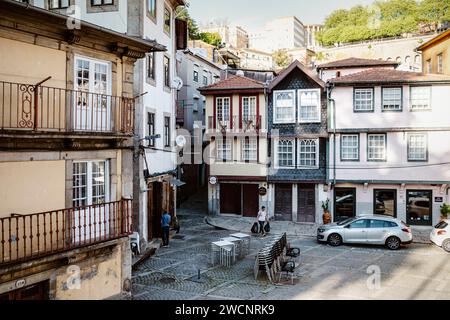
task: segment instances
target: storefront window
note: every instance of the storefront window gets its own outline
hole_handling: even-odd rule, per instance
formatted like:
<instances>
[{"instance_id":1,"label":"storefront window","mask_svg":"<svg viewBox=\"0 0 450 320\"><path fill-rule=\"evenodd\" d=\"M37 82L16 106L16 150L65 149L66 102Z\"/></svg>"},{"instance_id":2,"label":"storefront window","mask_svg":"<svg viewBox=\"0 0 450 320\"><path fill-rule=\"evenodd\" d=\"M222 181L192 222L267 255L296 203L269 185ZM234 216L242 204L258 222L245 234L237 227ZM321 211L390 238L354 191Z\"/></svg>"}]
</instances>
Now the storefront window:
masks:
<instances>
[{"instance_id":1,"label":"storefront window","mask_svg":"<svg viewBox=\"0 0 450 320\"><path fill-rule=\"evenodd\" d=\"M347 218L356 216L356 189L352 188L335 188L335 221L340 221Z\"/></svg>"},{"instance_id":2,"label":"storefront window","mask_svg":"<svg viewBox=\"0 0 450 320\"><path fill-rule=\"evenodd\" d=\"M397 213L396 212L396 190L374 190L374 214L385 215L389 216L396 217Z\"/></svg>"},{"instance_id":3,"label":"storefront window","mask_svg":"<svg viewBox=\"0 0 450 320\"><path fill-rule=\"evenodd\" d=\"M421 225L432 226L432 191L424 190L407 190L407 223L414 225Z\"/></svg>"}]
</instances>

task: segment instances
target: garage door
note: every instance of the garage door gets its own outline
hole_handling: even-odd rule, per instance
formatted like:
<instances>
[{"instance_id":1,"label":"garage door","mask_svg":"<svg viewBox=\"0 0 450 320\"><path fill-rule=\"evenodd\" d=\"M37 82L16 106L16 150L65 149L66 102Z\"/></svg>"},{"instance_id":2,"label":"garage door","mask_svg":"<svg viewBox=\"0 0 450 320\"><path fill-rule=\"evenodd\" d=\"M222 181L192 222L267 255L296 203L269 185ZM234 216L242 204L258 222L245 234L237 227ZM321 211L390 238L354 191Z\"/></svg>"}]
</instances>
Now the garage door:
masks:
<instances>
[{"instance_id":1,"label":"garage door","mask_svg":"<svg viewBox=\"0 0 450 320\"><path fill-rule=\"evenodd\" d=\"M298 185L298 201L297 222L315 222L315 190L314 185Z\"/></svg>"},{"instance_id":2,"label":"garage door","mask_svg":"<svg viewBox=\"0 0 450 320\"><path fill-rule=\"evenodd\" d=\"M226 184L220 184L220 212L226 214L234 214L241 215L241 184L230 184L224 183Z\"/></svg>"},{"instance_id":3,"label":"garage door","mask_svg":"<svg viewBox=\"0 0 450 320\"><path fill-rule=\"evenodd\" d=\"M292 221L292 184L277 184L275 187L275 219L281 221Z\"/></svg>"}]
</instances>

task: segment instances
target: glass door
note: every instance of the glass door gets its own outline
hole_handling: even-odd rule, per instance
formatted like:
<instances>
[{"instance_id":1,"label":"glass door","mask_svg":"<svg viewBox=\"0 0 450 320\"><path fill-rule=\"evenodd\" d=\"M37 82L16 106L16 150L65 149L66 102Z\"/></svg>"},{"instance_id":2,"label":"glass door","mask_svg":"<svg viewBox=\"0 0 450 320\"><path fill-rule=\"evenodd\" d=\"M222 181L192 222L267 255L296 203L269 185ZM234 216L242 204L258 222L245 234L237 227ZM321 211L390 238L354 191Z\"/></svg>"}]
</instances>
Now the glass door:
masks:
<instances>
[{"instance_id":1,"label":"glass door","mask_svg":"<svg viewBox=\"0 0 450 320\"><path fill-rule=\"evenodd\" d=\"M356 216L356 188L335 188L334 211L334 218L336 222L352 217Z\"/></svg>"},{"instance_id":2,"label":"glass door","mask_svg":"<svg viewBox=\"0 0 450 320\"><path fill-rule=\"evenodd\" d=\"M413 225L419 225L432 226L432 190L407 190L407 223Z\"/></svg>"}]
</instances>

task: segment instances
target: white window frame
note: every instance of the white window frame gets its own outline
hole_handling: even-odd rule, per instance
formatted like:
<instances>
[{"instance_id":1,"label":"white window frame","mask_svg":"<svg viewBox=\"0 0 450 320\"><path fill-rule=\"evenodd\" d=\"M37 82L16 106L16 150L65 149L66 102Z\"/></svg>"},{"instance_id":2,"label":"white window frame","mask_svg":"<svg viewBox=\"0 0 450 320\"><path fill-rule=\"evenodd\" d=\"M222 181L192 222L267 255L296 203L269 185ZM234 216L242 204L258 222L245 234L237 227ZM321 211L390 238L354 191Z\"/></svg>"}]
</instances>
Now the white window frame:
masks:
<instances>
[{"instance_id":1,"label":"white window frame","mask_svg":"<svg viewBox=\"0 0 450 320\"><path fill-rule=\"evenodd\" d=\"M230 128L231 120L231 98L229 97L216 97L216 105L215 103L216 111L216 127L220 129L219 110L219 100L222 101L220 113L222 117L223 120L221 122L225 124L228 128ZM224 101L228 101L228 111L227 113L223 112L226 110ZM224 113L225 114L229 115L227 121L225 116L224 118Z\"/></svg>"},{"instance_id":2,"label":"white window frame","mask_svg":"<svg viewBox=\"0 0 450 320\"><path fill-rule=\"evenodd\" d=\"M319 168L319 139L297 139L297 156L298 154L297 161L297 168L300 169L315 169ZM302 154L301 150L301 146L302 142L306 142L314 142L315 144L315 165L313 166L306 166L301 164L301 154Z\"/></svg>"},{"instance_id":3,"label":"white window frame","mask_svg":"<svg viewBox=\"0 0 450 320\"><path fill-rule=\"evenodd\" d=\"M242 107L242 120L245 121L251 120L252 121L256 121L257 103L257 97L255 96L243 96L241 101Z\"/></svg>"},{"instance_id":4,"label":"white window frame","mask_svg":"<svg viewBox=\"0 0 450 320\"><path fill-rule=\"evenodd\" d=\"M410 110L413 111L422 111L431 110L432 108L431 100L432 92L432 87L430 86L411 86L410 89ZM415 101L419 101L423 102L426 101L428 105L427 106L423 103L421 104L417 102L414 102L413 92L415 88L417 90L423 89L427 89L428 90L427 95L427 102L423 97L419 98L414 98L417 100Z\"/></svg>"},{"instance_id":5,"label":"white window frame","mask_svg":"<svg viewBox=\"0 0 450 320\"><path fill-rule=\"evenodd\" d=\"M382 101L381 106L382 112L401 112L403 109L403 87L382 87ZM392 105L392 103L388 104L385 104L385 94L386 94L385 91L394 90L392 89L399 90L400 90L400 103L398 108L385 108L385 105ZM387 100L392 102L393 101L395 100L391 99L386 99Z\"/></svg>"},{"instance_id":6,"label":"white window frame","mask_svg":"<svg viewBox=\"0 0 450 320\"><path fill-rule=\"evenodd\" d=\"M373 87L369 87L367 88L354 88L354 93L353 100L354 98L353 108L354 112L373 112L374 110L374 89ZM360 93L360 94L364 91L366 92L362 94L368 95L366 94L370 91L370 100L366 97L366 98L359 101L363 103L364 104L370 101L370 105L369 109L358 108L358 103L357 94Z\"/></svg>"},{"instance_id":7,"label":"white window frame","mask_svg":"<svg viewBox=\"0 0 450 320\"><path fill-rule=\"evenodd\" d=\"M112 95L112 69L111 62L106 60L102 60L89 57L80 55L74 55L74 64L73 68L74 72L74 89L80 91L85 91L77 87L77 66L79 60L84 60L89 62L89 77L90 87L87 92L96 93L100 94L101 93L94 90L95 82L95 64L105 65L107 68L107 82L106 95Z\"/></svg>"},{"instance_id":8,"label":"white window frame","mask_svg":"<svg viewBox=\"0 0 450 320\"><path fill-rule=\"evenodd\" d=\"M296 94L295 90L275 90L277 91L273 91L273 122L274 124L295 123L296 113ZM277 97L278 94L289 94L289 93L293 95L292 104L292 109L291 118L287 119L278 119L277 116L277 105L278 100ZM283 108L287 108L289 107L285 107Z\"/></svg>"},{"instance_id":9,"label":"white window frame","mask_svg":"<svg viewBox=\"0 0 450 320\"><path fill-rule=\"evenodd\" d=\"M359 161L360 157L359 155L360 151L360 147L359 134L342 134L340 140L340 155L341 161ZM346 157L344 156L344 138L346 137L350 137L355 138L356 136L356 146L351 146L349 145L345 146L345 147L349 149L353 149L356 148L356 157L354 158ZM352 152L347 152L346 154L348 155L354 153Z\"/></svg>"},{"instance_id":10,"label":"white window frame","mask_svg":"<svg viewBox=\"0 0 450 320\"><path fill-rule=\"evenodd\" d=\"M216 160L220 162L226 161L227 162L232 162L233 158L232 152L233 150L232 138L226 138L224 139L216 139L215 141L216 153Z\"/></svg>"},{"instance_id":11,"label":"white window frame","mask_svg":"<svg viewBox=\"0 0 450 320\"><path fill-rule=\"evenodd\" d=\"M241 157L242 161L248 161L253 162L257 161L258 157L258 145L257 138L253 137L246 137L241 140ZM247 158L246 156L246 152L247 152L249 156ZM247 143L248 140L248 145Z\"/></svg>"},{"instance_id":12,"label":"white window frame","mask_svg":"<svg viewBox=\"0 0 450 320\"><path fill-rule=\"evenodd\" d=\"M74 165L79 164L86 163L86 186L85 184L86 192L86 206L93 205L93 186L92 182L93 178L93 172L92 168L94 163L99 163L103 162L105 166L104 175L105 182L104 186L105 190L105 194L104 195L105 199L104 203L107 203L111 201L110 196L110 181L109 174L110 176L109 161L107 160L88 160L83 161L73 161L72 170L72 180L74 177ZM85 198L74 198L72 193L72 203L73 207L77 207L73 204L78 200ZM71 189L73 190L75 186L73 184Z\"/></svg>"},{"instance_id":13,"label":"white window frame","mask_svg":"<svg viewBox=\"0 0 450 320\"><path fill-rule=\"evenodd\" d=\"M437 72L438 74L442 74L443 72L443 53L441 52L442 53L437 54Z\"/></svg>"},{"instance_id":14,"label":"white window frame","mask_svg":"<svg viewBox=\"0 0 450 320\"><path fill-rule=\"evenodd\" d=\"M295 158L295 139L277 139L275 145L274 156L275 154L275 168L278 169L296 169ZM280 158L279 157L279 146L281 141L286 141L286 142L290 141L292 144L292 153L291 151L292 159L292 166L280 166L279 163Z\"/></svg>"},{"instance_id":15,"label":"white window frame","mask_svg":"<svg viewBox=\"0 0 450 320\"><path fill-rule=\"evenodd\" d=\"M383 162L387 160L387 134L380 133L382 134L368 134L367 137L367 161L378 161ZM384 149L383 153L384 157L382 158L371 158L370 156L371 152L371 148L377 148L380 146L372 146L370 142L371 142L371 138L376 136L380 137L381 136L383 137L384 145Z\"/></svg>"},{"instance_id":16,"label":"white window frame","mask_svg":"<svg viewBox=\"0 0 450 320\"><path fill-rule=\"evenodd\" d=\"M321 121L321 90L319 89L300 89L296 92L298 92L297 106L298 122L301 123L320 123ZM303 119L301 118L302 98L302 93L306 93L309 92L316 92L318 96L318 103L316 107L317 109L317 118L315 119Z\"/></svg>"},{"instance_id":17,"label":"white window frame","mask_svg":"<svg viewBox=\"0 0 450 320\"><path fill-rule=\"evenodd\" d=\"M428 135L425 133L409 133L407 137L407 158L408 162L427 162L428 160ZM425 148L424 154L424 158L412 158L410 157L412 148L411 145L411 138L415 136L422 136L424 139L425 144L424 148ZM418 149L418 146L413 148Z\"/></svg>"}]
</instances>

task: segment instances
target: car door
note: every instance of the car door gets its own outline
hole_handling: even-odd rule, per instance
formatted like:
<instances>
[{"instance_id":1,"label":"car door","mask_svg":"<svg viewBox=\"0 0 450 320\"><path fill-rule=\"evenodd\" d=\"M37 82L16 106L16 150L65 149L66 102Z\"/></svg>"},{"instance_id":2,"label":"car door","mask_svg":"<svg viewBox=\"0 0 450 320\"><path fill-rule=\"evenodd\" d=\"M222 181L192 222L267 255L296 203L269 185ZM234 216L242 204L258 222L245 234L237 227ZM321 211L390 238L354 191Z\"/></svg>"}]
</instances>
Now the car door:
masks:
<instances>
[{"instance_id":1,"label":"car door","mask_svg":"<svg viewBox=\"0 0 450 320\"><path fill-rule=\"evenodd\" d=\"M367 241L367 233L369 221L369 219L360 219L351 223L345 227L344 236L344 242L353 243L366 243Z\"/></svg>"},{"instance_id":2,"label":"car door","mask_svg":"<svg viewBox=\"0 0 450 320\"><path fill-rule=\"evenodd\" d=\"M383 244L387 233L388 233L388 225L385 220L371 219L369 222L369 226L367 234L367 241L368 243L377 244Z\"/></svg>"}]
</instances>

